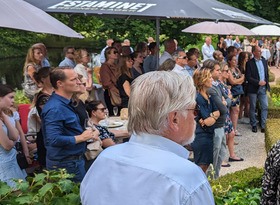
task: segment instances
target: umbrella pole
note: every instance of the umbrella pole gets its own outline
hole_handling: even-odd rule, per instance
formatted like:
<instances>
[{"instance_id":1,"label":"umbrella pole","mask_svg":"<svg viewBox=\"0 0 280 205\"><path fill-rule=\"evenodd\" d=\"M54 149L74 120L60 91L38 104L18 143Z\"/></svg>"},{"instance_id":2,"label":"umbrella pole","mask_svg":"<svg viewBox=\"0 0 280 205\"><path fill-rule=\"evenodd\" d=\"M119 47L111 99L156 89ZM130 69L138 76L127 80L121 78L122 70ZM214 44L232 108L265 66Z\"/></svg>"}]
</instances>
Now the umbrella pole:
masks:
<instances>
[{"instance_id":1,"label":"umbrella pole","mask_svg":"<svg viewBox=\"0 0 280 205\"><path fill-rule=\"evenodd\" d=\"M160 42L159 38L160 32L160 21L159 17L156 17L156 43L158 48L160 48L159 45L160 47ZM156 57L157 57L156 66L157 70L159 67L159 52L157 52Z\"/></svg>"}]
</instances>

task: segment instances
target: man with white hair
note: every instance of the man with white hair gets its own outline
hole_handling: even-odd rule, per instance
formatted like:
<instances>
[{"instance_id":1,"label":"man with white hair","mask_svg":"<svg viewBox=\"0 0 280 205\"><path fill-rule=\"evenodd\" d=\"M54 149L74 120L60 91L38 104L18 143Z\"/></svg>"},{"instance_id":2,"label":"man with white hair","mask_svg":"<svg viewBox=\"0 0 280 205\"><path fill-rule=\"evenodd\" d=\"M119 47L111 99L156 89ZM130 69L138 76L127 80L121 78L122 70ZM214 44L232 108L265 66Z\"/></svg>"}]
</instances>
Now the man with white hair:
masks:
<instances>
[{"instance_id":1,"label":"man with white hair","mask_svg":"<svg viewBox=\"0 0 280 205\"><path fill-rule=\"evenodd\" d=\"M208 60L206 59L210 59L214 60L213 55L213 54L215 50L213 46L211 44L212 42L211 37L206 37L204 45L202 47L203 61Z\"/></svg>"},{"instance_id":2,"label":"man with white hair","mask_svg":"<svg viewBox=\"0 0 280 205\"><path fill-rule=\"evenodd\" d=\"M183 51L175 51L172 55L173 60L176 62L175 66L172 71L177 72L175 73L181 74L186 76L190 76L189 72L186 70L185 66L187 65L188 59L186 53Z\"/></svg>"},{"instance_id":3,"label":"man with white hair","mask_svg":"<svg viewBox=\"0 0 280 205\"><path fill-rule=\"evenodd\" d=\"M129 113L128 130L132 135L128 143L117 145L103 151L98 157L87 173L81 184L80 192L82 204L87 205L91 204L100 205L110 204L119 205L153 204L194 205L198 204L203 205L215 205L211 188L205 175L200 168L188 160L189 153L183 146L191 143L194 139L196 100L195 102L196 91L191 77L186 77L173 72L161 71L147 73L138 77L132 84L128 111Z\"/></svg>"}]
</instances>

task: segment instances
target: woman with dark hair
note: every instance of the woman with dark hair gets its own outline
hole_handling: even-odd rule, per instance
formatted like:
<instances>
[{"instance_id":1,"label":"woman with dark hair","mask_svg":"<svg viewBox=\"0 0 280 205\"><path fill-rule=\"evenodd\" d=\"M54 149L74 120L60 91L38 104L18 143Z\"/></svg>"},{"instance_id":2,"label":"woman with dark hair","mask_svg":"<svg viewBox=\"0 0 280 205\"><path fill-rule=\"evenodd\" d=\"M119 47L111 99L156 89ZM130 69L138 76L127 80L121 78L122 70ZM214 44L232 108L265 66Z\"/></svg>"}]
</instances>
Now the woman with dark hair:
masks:
<instances>
[{"instance_id":1,"label":"woman with dark hair","mask_svg":"<svg viewBox=\"0 0 280 205\"><path fill-rule=\"evenodd\" d=\"M240 97L239 115L238 119L239 118L240 120L243 116L243 112L244 112L244 116L247 117L249 116L249 108L250 110L249 97L247 95L247 91L246 87L247 83L245 79L242 85L244 93ZM238 57L238 67L241 73L245 75L246 65L246 64L249 59L248 52L241 52Z\"/></svg>"},{"instance_id":2,"label":"woman with dark hair","mask_svg":"<svg viewBox=\"0 0 280 205\"><path fill-rule=\"evenodd\" d=\"M199 108L198 117L197 115L196 122L195 139L191 146L194 152L194 159L196 164L201 167L205 174L210 164L213 163L213 145L214 129L215 129L214 125L221 114L216 106L213 102L211 98L207 93L208 88L212 87L212 77L209 69L196 69L193 76L194 84L197 90L197 94L196 101Z\"/></svg>"},{"instance_id":3,"label":"woman with dark hair","mask_svg":"<svg viewBox=\"0 0 280 205\"><path fill-rule=\"evenodd\" d=\"M102 147L105 148L109 147L110 146L115 145L114 138L115 140L115 135L107 130L107 128L103 126L99 125L99 123L100 121L105 119L107 114L107 109L103 104L101 101L91 101L87 103L86 104L86 109L88 113L91 124L95 126L98 129L99 133L99 137L102 142Z\"/></svg>"},{"instance_id":4,"label":"woman with dark hair","mask_svg":"<svg viewBox=\"0 0 280 205\"><path fill-rule=\"evenodd\" d=\"M144 57L141 52L136 51L136 53L135 51L132 55L133 62L134 61L132 69L132 78L134 79L136 78L144 73L143 66L142 67L143 63Z\"/></svg>"},{"instance_id":5,"label":"woman with dark hair","mask_svg":"<svg viewBox=\"0 0 280 205\"><path fill-rule=\"evenodd\" d=\"M245 75L241 73L239 69L237 67L237 59L235 55L230 55L227 60L229 69L229 75L228 82L231 86L231 91L233 98L233 100L230 111L230 115L235 133L236 136L241 136L241 135L237 130L237 124L239 112L240 96L240 95L244 93L242 85L243 84L245 79Z\"/></svg>"},{"instance_id":6,"label":"woman with dark hair","mask_svg":"<svg viewBox=\"0 0 280 205\"><path fill-rule=\"evenodd\" d=\"M121 99L121 107L123 108L127 108L130 95L130 90L131 84L133 80L131 75L131 71L133 63L133 61L130 56L121 56L119 60L118 66L120 73L119 72L119 77L117 81L117 87L118 87Z\"/></svg>"},{"instance_id":7,"label":"woman with dark hair","mask_svg":"<svg viewBox=\"0 0 280 205\"><path fill-rule=\"evenodd\" d=\"M113 106L119 106L121 102L120 100L119 91L116 84L118 77L118 73L119 73L117 65L119 56L118 50L114 47L107 47L105 50L105 57L106 61L102 65L100 69L100 77L101 83L104 89L105 89L104 93L104 97L107 107L109 111L109 115L113 115ZM113 100L115 100L116 99L120 101L118 102ZM113 94L116 96L109 96Z\"/></svg>"},{"instance_id":8,"label":"woman with dark hair","mask_svg":"<svg viewBox=\"0 0 280 205\"><path fill-rule=\"evenodd\" d=\"M10 121L9 117L3 113L3 109L11 107L14 103L14 97L15 93L13 89L6 85L0 85L0 160L0 180L7 183L10 187L17 187L13 179L20 179L25 180L26 174L25 170L21 170L18 164L16 159L17 153L16 149L14 148L15 142L19 140L19 133L16 128Z\"/></svg>"},{"instance_id":9,"label":"woman with dark hair","mask_svg":"<svg viewBox=\"0 0 280 205\"><path fill-rule=\"evenodd\" d=\"M38 72L34 73L34 78L37 84L40 85L41 89L39 93L35 95L34 102L35 106L38 113L38 115L33 116L39 123L40 125L41 121L39 116L40 116L43 108L46 103L51 95L53 91L53 88L50 82L50 76L49 78L50 72L50 68L48 67L42 67ZM43 136L41 128L37 134L36 142L37 146L38 161L41 167L42 168L46 167L46 148L45 148Z\"/></svg>"}]
</instances>

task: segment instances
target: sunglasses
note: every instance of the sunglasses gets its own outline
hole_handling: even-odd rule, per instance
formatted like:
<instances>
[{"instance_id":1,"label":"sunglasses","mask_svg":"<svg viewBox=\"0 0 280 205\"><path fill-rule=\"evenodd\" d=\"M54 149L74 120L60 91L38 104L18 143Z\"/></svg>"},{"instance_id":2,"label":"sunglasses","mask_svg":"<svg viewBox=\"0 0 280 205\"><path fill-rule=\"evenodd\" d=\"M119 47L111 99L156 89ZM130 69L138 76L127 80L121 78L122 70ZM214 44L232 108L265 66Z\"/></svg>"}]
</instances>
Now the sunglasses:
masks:
<instances>
[{"instance_id":1,"label":"sunglasses","mask_svg":"<svg viewBox=\"0 0 280 205\"><path fill-rule=\"evenodd\" d=\"M113 54L117 54L119 52L117 51L113 51Z\"/></svg>"},{"instance_id":2,"label":"sunglasses","mask_svg":"<svg viewBox=\"0 0 280 205\"><path fill-rule=\"evenodd\" d=\"M73 54L74 56L74 52L66 52L69 54Z\"/></svg>"},{"instance_id":3,"label":"sunglasses","mask_svg":"<svg viewBox=\"0 0 280 205\"><path fill-rule=\"evenodd\" d=\"M228 73L230 71L228 70L223 70L223 71Z\"/></svg>"}]
</instances>

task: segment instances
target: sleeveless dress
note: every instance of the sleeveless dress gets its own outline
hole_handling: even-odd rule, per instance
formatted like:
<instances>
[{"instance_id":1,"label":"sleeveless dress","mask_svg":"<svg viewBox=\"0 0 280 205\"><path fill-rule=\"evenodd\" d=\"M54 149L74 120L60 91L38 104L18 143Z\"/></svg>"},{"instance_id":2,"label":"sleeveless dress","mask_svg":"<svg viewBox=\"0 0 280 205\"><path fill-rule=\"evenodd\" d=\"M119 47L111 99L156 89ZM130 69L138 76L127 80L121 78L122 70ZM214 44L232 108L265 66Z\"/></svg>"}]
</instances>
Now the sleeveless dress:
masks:
<instances>
[{"instance_id":1,"label":"sleeveless dress","mask_svg":"<svg viewBox=\"0 0 280 205\"><path fill-rule=\"evenodd\" d=\"M25 179L27 175L25 171L26 170L21 170L17 162L16 158L17 152L15 148L12 148L12 149L8 151L3 148L1 144L0 146L0 180L7 183L8 185L12 187L16 187L16 183L11 179L20 179L25 180ZM6 125L3 124L2 129L3 129L5 133L7 133L7 129ZM4 137L2 136L0 136L0 137Z\"/></svg>"}]
</instances>

